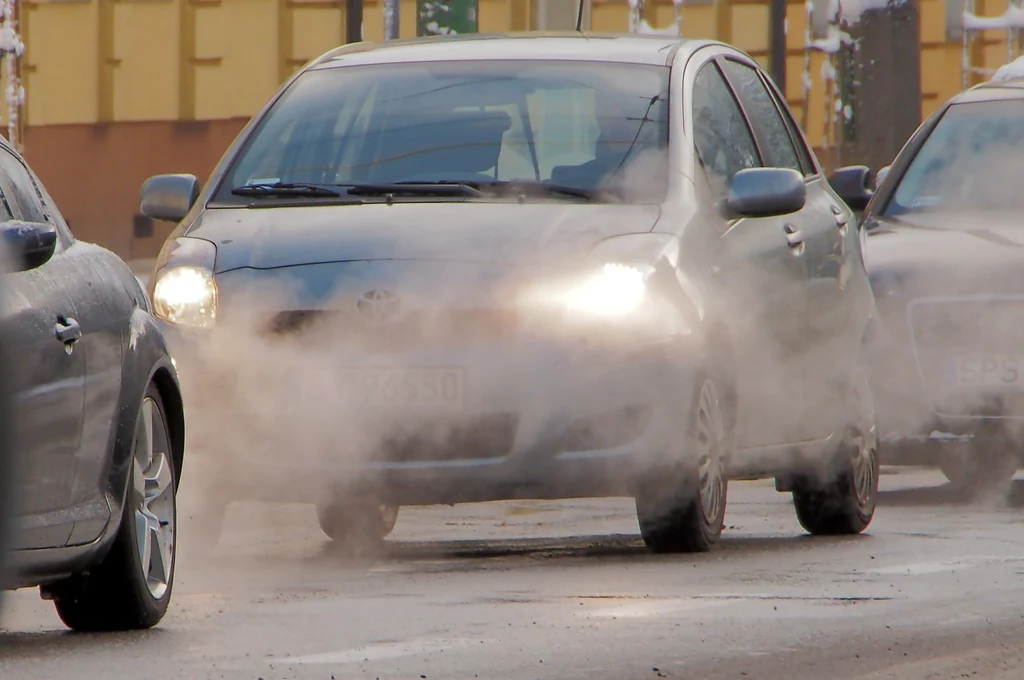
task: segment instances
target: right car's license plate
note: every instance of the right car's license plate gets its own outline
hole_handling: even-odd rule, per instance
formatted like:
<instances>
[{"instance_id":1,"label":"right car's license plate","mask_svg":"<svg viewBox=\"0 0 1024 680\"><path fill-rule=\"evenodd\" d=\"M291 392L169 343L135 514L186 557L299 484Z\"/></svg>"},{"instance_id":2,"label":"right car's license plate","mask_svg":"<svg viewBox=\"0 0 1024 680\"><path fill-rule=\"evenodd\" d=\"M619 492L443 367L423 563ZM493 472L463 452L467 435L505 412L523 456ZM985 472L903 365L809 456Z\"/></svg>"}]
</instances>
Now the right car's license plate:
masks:
<instances>
[{"instance_id":1,"label":"right car's license plate","mask_svg":"<svg viewBox=\"0 0 1024 680\"><path fill-rule=\"evenodd\" d=\"M949 358L946 365L945 384L949 389L1024 389L1024 355L988 354L971 354L955 355Z\"/></svg>"}]
</instances>

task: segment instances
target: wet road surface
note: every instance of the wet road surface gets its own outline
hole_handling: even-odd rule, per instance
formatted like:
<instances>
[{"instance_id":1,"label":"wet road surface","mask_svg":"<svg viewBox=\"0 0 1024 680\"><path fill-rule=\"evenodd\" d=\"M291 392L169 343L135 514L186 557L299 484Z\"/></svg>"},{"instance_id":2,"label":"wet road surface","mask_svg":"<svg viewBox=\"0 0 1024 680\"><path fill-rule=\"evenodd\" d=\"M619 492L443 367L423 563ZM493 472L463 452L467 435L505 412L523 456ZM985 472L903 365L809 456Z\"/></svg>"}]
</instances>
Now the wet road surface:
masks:
<instances>
[{"instance_id":1,"label":"wet road surface","mask_svg":"<svg viewBox=\"0 0 1024 680\"><path fill-rule=\"evenodd\" d=\"M849 538L809 538L799 530L788 495L776 493L769 482L732 484L724 540L710 553L693 556L653 556L643 550L630 501L519 502L403 510L383 556L364 562L339 557L319 531L311 507L239 504L229 512L227 532L215 553L204 559L190 554L184 533L172 608L158 630L132 634L80 635L65 632L49 604L28 589L9 596L0 637L0 678L259 679L432 678L644 678L827 679L1021 678L1024 668L1024 481L1002 502L966 504L949 490L938 472L907 469L883 477L884 500L867 534Z\"/></svg>"}]
</instances>

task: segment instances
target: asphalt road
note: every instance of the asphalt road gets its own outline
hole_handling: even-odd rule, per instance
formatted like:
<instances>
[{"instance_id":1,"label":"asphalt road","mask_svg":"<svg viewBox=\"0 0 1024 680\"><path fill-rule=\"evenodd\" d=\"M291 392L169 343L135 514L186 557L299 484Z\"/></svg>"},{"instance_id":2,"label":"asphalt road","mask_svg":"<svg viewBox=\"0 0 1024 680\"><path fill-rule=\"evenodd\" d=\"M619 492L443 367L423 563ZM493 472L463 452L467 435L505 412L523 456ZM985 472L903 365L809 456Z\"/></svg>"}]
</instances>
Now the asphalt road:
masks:
<instances>
[{"instance_id":1,"label":"asphalt road","mask_svg":"<svg viewBox=\"0 0 1024 680\"><path fill-rule=\"evenodd\" d=\"M159 629L137 634L79 635L64 632L51 608L31 590L11 595L0 636L0 678L161 679L526 678L592 678L868 679L1021 678L1024 649L1024 481L1005 499L966 505L945 487L937 472L908 470L884 476L885 500L867 534L845 539L813 539L800 533L787 495L777 494L768 482L732 484L726 536L714 552L696 556L652 556L643 551L630 502L620 500L500 504L404 509L384 555L364 563L338 556L319 532L310 507L235 505L228 517L228 533L212 557L188 555L186 524L172 609Z\"/></svg>"}]
</instances>

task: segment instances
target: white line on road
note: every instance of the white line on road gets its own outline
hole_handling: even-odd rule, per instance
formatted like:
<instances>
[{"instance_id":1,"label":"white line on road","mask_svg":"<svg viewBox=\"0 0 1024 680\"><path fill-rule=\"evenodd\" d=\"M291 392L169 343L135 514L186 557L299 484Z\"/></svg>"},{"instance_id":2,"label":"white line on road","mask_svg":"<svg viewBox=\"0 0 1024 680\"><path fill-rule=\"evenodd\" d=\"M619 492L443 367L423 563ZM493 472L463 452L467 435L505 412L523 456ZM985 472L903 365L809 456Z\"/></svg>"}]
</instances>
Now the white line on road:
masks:
<instances>
[{"instance_id":1,"label":"white line on road","mask_svg":"<svg viewBox=\"0 0 1024 680\"><path fill-rule=\"evenodd\" d=\"M657 616L713 607L718 607L734 603L736 600L715 599L677 598L675 599L628 604L617 607L608 607L588 612L579 612L588 616L604 618L639 618Z\"/></svg>"},{"instance_id":2,"label":"white line on road","mask_svg":"<svg viewBox=\"0 0 1024 680\"><path fill-rule=\"evenodd\" d=\"M423 638L417 640L376 643L357 648L296 657L279 657L264 659L267 664L290 665L338 664L346 664L397 658L447 651L460 647L466 648L498 642L494 639L444 638Z\"/></svg>"},{"instance_id":3,"label":"white line on road","mask_svg":"<svg viewBox=\"0 0 1024 680\"><path fill-rule=\"evenodd\" d=\"M915 575L950 572L960 569L976 568L985 564L1000 562L1011 562L1024 561L1023 557L987 556L977 556L955 560L941 560L904 564L867 570L868 574L885 575L902 574Z\"/></svg>"}]
</instances>

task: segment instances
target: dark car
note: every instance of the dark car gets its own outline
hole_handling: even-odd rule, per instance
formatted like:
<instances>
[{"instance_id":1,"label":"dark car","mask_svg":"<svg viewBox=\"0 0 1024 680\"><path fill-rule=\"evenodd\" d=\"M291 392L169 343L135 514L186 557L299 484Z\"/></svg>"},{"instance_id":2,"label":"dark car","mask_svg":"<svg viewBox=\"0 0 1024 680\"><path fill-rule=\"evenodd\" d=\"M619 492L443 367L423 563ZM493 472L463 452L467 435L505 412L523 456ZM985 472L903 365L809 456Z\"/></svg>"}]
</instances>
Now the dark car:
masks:
<instances>
[{"instance_id":1,"label":"dark car","mask_svg":"<svg viewBox=\"0 0 1024 680\"><path fill-rule=\"evenodd\" d=\"M645 544L655 551L706 551L722 532L728 479L776 477L779 490L792 491L801 525L814 534L862 532L873 516L877 483L874 418L862 360L873 326L874 304L850 210L831 188L778 90L752 58L730 46L707 41L573 33L401 41L336 48L299 71L251 122L222 159L203 191L191 175L151 177L142 190L141 209L154 218L181 221L166 243L149 283L155 310L166 323L201 434L207 509L199 521L215 535L225 504L236 499L314 503L324 532L337 540L390 532L398 506L499 500L604 496L634 497Z\"/></svg>"},{"instance_id":2,"label":"dark car","mask_svg":"<svg viewBox=\"0 0 1024 680\"><path fill-rule=\"evenodd\" d=\"M1019 467L1024 434L1024 230L1021 220L1024 198L1019 179L1024 163L1024 79L985 83L956 95L920 126L888 169L865 213L866 262L885 329L884 342L879 344L873 380L878 401L884 460L893 463L938 465L953 484L977 491L1008 483Z\"/></svg>"},{"instance_id":3,"label":"dark car","mask_svg":"<svg viewBox=\"0 0 1024 680\"><path fill-rule=\"evenodd\" d=\"M166 611L172 590L176 542L175 494L184 450L184 415L176 370L143 288L128 266L110 251L75 239L43 185L15 150L0 142L0 234L7 257L3 267L0 327L9 361L16 435L13 515L7 557L12 571L2 584L8 589L39 586L44 598L52 599L63 622L74 630L143 629L159 622Z\"/></svg>"}]
</instances>

